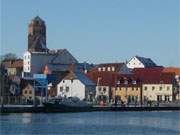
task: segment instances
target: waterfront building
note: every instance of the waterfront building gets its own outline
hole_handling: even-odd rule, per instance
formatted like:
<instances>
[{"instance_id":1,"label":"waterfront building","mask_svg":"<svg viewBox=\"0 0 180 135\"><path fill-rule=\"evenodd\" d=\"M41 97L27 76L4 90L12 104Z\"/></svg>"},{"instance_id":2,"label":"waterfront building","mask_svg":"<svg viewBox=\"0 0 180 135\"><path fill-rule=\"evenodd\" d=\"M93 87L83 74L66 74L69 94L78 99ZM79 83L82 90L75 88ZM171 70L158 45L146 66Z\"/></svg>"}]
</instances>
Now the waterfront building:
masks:
<instances>
[{"instance_id":1,"label":"waterfront building","mask_svg":"<svg viewBox=\"0 0 180 135\"><path fill-rule=\"evenodd\" d=\"M163 73L163 68L159 67L155 68L138 68L133 70L134 74L139 77L142 81L142 98L143 102L151 101L160 102L169 102L173 101L173 86L175 81L174 78L174 74L172 73Z\"/></svg>"},{"instance_id":2,"label":"waterfront building","mask_svg":"<svg viewBox=\"0 0 180 135\"><path fill-rule=\"evenodd\" d=\"M142 85L140 79L136 77L133 75L125 75L115 74L114 77L114 82L112 88L112 102L116 103L117 104L131 104L136 105L141 103L141 98L142 100L141 93L142 95L141 88Z\"/></svg>"},{"instance_id":3,"label":"waterfront building","mask_svg":"<svg viewBox=\"0 0 180 135\"><path fill-rule=\"evenodd\" d=\"M47 97L47 87L48 83L47 76L43 74L34 74L33 78L25 78L21 79L21 83L20 85L22 96L22 98L26 100L27 101L33 101L37 100L36 101L40 102Z\"/></svg>"},{"instance_id":4,"label":"waterfront building","mask_svg":"<svg viewBox=\"0 0 180 135\"><path fill-rule=\"evenodd\" d=\"M7 71L7 75L10 76L21 76L22 75L23 67L23 60L21 59L15 59L11 60L6 60L2 62L2 64Z\"/></svg>"},{"instance_id":5,"label":"waterfront building","mask_svg":"<svg viewBox=\"0 0 180 135\"><path fill-rule=\"evenodd\" d=\"M147 68L152 67L156 67L158 66L154 63L156 62L154 62L149 58L142 57L136 56L133 57L128 61L126 65L127 65L127 67L131 69L138 68Z\"/></svg>"},{"instance_id":6,"label":"waterfront building","mask_svg":"<svg viewBox=\"0 0 180 135\"><path fill-rule=\"evenodd\" d=\"M174 73L175 74L174 78L175 77L174 92L174 99L180 101L180 68L174 67L165 67L163 70L164 73Z\"/></svg>"},{"instance_id":7,"label":"waterfront building","mask_svg":"<svg viewBox=\"0 0 180 135\"><path fill-rule=\"evenodd\" d=\"M121 74L131 74L130 70L127 67L125 63L102 63L104 64L99 64L97 65L93 68L87 73L87 76L95 82L96 82L96 99L98 103L102 101L105 103L107 103L111 102L112 98L112 92L111 88L113 84L113 75L114 73Z\"/></svg>"},{"instance_id":8,"label":"waterfront building","mask_svg":"<svg viewBox=\"0 0 180 135\"><path fill-rule=\"evenodd\" d=\"M79 71L71 71L66 77L62 79L62 80L57 86L57 96L68 97L77 97L81 100L93 101L95 96L95 83L91 80L83 73Z\"/></svg>"},{"instance_id":9,"label":"waterfront building","mask_svg":"<svg viewBox=\"0 0 180 135\"><path fill-rule=\"evenodd\" d=\"M105 71L101 72L98 72L98 68L97 67L91 70L91 71L87 73L87 76L96 83L96 99L98 103L102 101L105 103L109 103L110 101L111 94L110 91L111 93L112 79L112 74L114 73Z\"/></svg>"}]
</instances>

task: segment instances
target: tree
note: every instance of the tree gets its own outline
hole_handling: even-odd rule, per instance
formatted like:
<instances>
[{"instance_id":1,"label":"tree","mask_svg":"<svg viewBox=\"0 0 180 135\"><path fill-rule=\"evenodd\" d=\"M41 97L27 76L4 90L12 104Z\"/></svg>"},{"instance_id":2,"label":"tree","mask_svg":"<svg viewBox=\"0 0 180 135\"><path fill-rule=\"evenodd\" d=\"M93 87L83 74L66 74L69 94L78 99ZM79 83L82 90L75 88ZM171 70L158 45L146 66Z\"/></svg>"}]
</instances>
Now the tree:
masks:
<instances>
[{"instance_id":1,"label":"tree","mask_svg":"<svg viewBox=\"0 0 180 135\"><path fill-rule=\"evenodd\" d=\"M1 61L8 60L13 60L17 59L17 55L13 53L7 53L2 56L1 57Z\"/></svg>"}]
</instances>

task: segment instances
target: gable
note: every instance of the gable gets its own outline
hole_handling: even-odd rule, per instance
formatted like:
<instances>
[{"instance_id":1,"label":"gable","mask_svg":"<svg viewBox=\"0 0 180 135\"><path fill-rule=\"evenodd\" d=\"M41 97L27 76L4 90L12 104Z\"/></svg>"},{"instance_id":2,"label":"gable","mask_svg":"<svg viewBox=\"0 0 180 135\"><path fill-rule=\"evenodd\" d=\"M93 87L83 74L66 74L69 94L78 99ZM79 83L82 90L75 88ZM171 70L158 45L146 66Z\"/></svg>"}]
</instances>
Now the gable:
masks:
<instances>
[{"instance_id":1,"label":"gable","mask_svg":"<svg viewBox=\"0 0 180 135\"><path fill-rule=\"evenodd\" d=\"M132 57L128 63L127 62L127 67L130 68L139 67L144 68L145 66L140 60L135 57L133 57L133 59Z\"/></svg>"}]
</instances>

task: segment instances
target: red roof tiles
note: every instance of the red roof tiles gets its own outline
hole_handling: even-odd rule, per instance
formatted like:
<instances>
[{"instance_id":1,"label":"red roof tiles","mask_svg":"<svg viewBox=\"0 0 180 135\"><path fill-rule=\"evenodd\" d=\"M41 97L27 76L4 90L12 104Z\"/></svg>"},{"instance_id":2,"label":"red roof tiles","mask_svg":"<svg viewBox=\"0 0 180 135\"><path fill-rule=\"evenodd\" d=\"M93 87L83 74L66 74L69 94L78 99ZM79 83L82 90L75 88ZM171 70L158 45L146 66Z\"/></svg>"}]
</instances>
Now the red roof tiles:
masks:
<instances>
[{"instance_id":1,"label":"red roof tiles","mask_svg":"<svg viewBox=\"0 0 180 135\"><path fill-rule=\"evenodd\" d=\"M172 67L166 67L168 68L164 68L163 71L164 72L166 73L167 72L171 73L175 73L175 75L179 75L180 77L180 68Z\"/></svg>"},{"instance_id":2,"label":"red roof tiles","mask_svg":"<svg viewBox=\"0 0 180 135\"><path fill-rule=\"evenodd\" d=\"M6 68L23 68L23 60L22 59L18 59L16 60L12 60L4 61L3 64L5 67Z\"/></svg>"},{"instance_id":3,"label":"red roof tiles","mask_svg":"<svg viewBox=\"0 0 180 135\"><path fill-rule=\"evenodd\" d=\"M154 68L143 68L135 69L133 70L133 74L139 77L143 82L143 83L152 84L157 84L161 83L166 84L172 84L174 80L174 75L176 74L170 73L163 73L163 68L161 67L158 67Z\"/></svg>"}]
</instances>

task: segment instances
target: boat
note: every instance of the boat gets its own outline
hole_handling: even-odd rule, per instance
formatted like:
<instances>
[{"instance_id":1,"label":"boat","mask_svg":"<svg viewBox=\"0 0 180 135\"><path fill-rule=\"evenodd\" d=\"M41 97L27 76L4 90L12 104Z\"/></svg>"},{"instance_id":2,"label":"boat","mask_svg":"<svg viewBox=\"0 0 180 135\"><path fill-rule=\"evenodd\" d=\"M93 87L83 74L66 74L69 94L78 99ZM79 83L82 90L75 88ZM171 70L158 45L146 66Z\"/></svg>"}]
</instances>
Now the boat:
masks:
<instances>
[{"instance_id":1,"label":"boat","mask_svg":"<svg viewBox=\"0 0 180 135\"><path fill-rule=\"evenodd\" d=\"M91 111L92 109L92 105L87 103L86 101L83 101L76 97L69 97L67 98L62 97L58 98L54 98L49 100L45 102L43 102L43 106L44 106L46 112L82 112Z\"/></svg>"}]
</instances>

